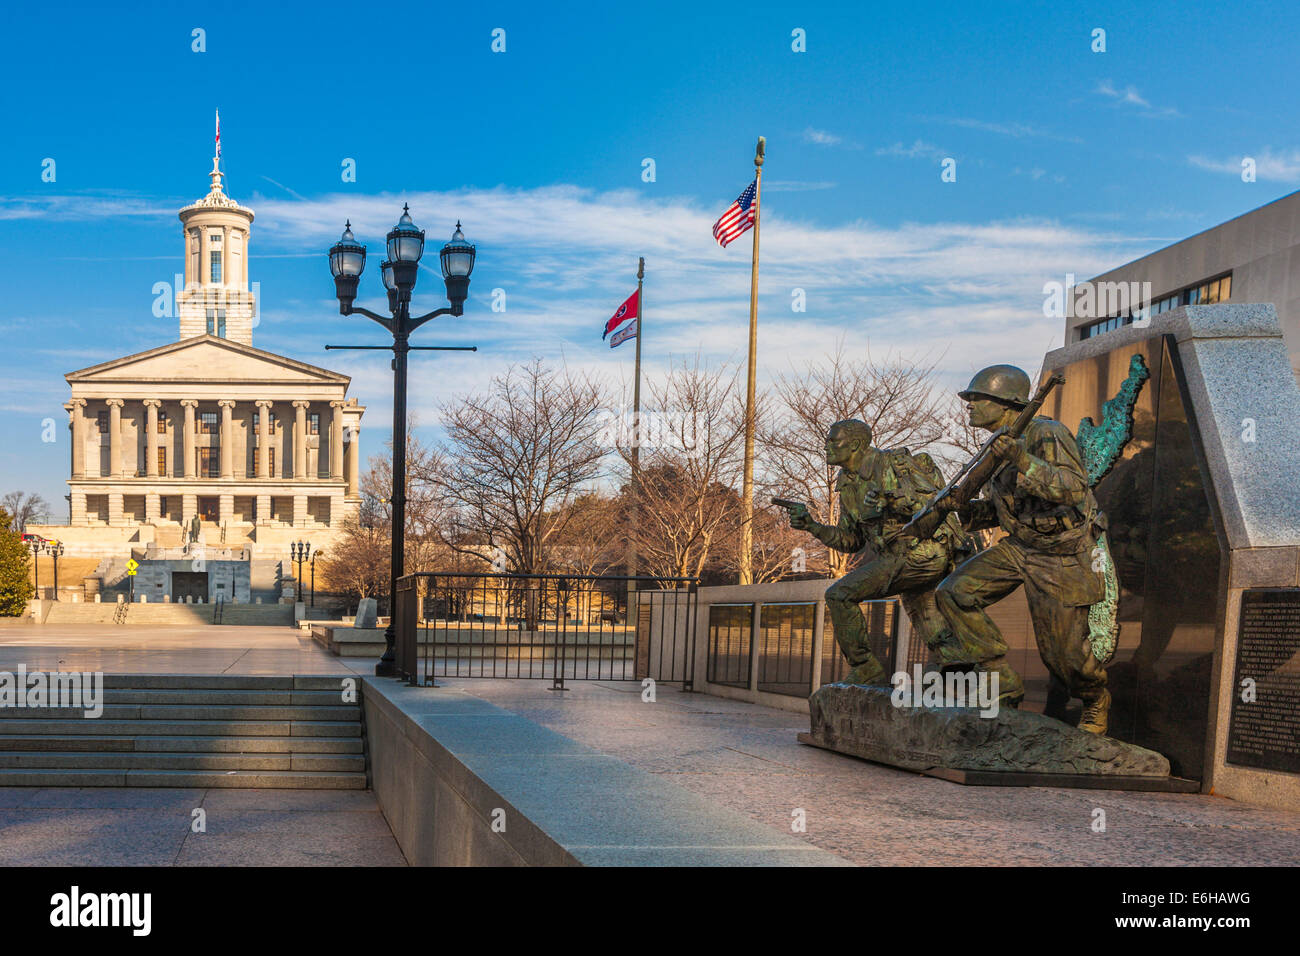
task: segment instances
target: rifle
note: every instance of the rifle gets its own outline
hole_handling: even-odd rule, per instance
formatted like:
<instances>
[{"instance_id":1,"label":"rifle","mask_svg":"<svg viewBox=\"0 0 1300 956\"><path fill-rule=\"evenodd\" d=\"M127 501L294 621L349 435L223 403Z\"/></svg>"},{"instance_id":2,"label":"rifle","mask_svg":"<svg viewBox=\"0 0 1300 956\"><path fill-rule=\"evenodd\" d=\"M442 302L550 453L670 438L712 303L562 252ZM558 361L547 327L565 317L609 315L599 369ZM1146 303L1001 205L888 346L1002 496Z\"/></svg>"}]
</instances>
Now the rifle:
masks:
<instances>
[{"instance_id":1,"label":"rifle","mask_svg":"<svg viewBox=\"0 0 1300 956\"><path fill-rule=\"evenodd\" d=\"M1053 388L1064 383L1064 375L1058 371L1053 373L1037 390L1030 402L1024 407L1011 425L1000 428L991 434L976 454L945 487L935 494L921 511L917 512L905 526L898 531L897 537L914 537L922 541L930 539L948 515L935 507L939 501L950 494L959 506L964 506L976 497L982 488L1000 468L1001 463L990 452L993 442L1004 434L1014 439L1021 436L1032 421Z\"/></svg>"}]
</instances>

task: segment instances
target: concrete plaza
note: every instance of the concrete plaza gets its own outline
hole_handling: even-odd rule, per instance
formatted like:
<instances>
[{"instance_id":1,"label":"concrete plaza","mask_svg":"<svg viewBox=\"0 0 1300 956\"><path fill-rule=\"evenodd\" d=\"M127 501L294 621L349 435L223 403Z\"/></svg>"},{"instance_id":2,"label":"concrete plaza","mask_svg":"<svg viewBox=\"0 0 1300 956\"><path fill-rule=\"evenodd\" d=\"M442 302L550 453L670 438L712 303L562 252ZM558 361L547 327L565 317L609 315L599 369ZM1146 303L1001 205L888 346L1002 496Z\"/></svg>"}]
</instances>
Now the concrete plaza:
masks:
<instances>
[{"instance_id":1,"label":"concrete plaza","mask_svg":"<svg viewBox=\"0 0 1300 956\"><path fill-rule=\"evenodd\" d=\"M965 787L803 746L794 737L808 725L801 715L659 685L655 703L644 702L639 682L570 682L568 691L552 691L548 680L446 679L417 693L433 699L478 698L671 783L719 808L732 811L854 863L865 865L1295 865L1300 862L1300 814L1263 809L1213 796L1033 788ZM0 863L402 865L402 855L370 792L143 790L0 789ZM293 628L213 627L141 629L32 626L0 628L0 670L52 668L131 673L295 674L369 674L373 661L333 657ZM207 811L207 834L190 833L192 810ZM1103 810L1105 830L1095 828ZM791 830L799 818L807 830Z\"/></svg>"}]
</instances>

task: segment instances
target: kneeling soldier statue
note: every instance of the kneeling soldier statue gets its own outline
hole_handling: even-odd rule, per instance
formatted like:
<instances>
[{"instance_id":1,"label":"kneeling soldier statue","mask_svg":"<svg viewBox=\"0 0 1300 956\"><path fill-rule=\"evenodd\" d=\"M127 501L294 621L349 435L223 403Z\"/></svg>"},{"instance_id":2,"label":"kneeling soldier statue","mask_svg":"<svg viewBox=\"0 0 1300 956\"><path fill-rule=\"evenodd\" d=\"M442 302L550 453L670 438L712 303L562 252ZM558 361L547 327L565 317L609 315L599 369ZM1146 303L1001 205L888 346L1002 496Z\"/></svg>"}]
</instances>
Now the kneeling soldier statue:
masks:
<instances>
[{"instance_id":1,"label":"kneeling soldier statue","mask_svg":"<svg viewBox=\"0 0 1300 956\"><path fill-rule=\"evenodd\" d=\"M1105 549L1097 546L1105 521L1093 495L1087 466L1074 435L1062 423L1042 416L1023 423L1022 412L1030 404L1028 375L1016 366L995 365L978 372L960 396L967 404L970 424L995 434L987 448L997 465L980 498L963 503L953 494L942 495L934 507L949 519L955 511L967 529L1000 527L1007 536L961 563L937 588L937 603L951 630L939 652L940 664L998 673L1001 700L1014 707L1024 698L1023 682L1006 661L1008 646L985 609L1024 584L1039 653L1049 672L1085 704L1078 728L1101 735L1107 731L1110 700L1105 669L1090 643L1089 608L1105 595ZM1025 426L1016 438L1013 423Z\"/></svg>"},{"instance_id":2,"label":"kneeling soldier statue","mask_svg":"<svg viewBox=\"0 0 1300 956\"><path fill-rule=\"evenodd\" d=\"M867 625L859 603L898 595L917 635L932 649L951 643L946 624L935 603L934 587L959 562L975 549L954 515L948 515L931 538L907 542L897 538L897 532L943 487L943 476L928 454L913 455L906 449L881 450L871 447L873 436L869 425L859 420L844 420L831 425L824 445L827 464L842 466L837 479L840 508L840 521L834 526L815 521L802 503L777 499L773 502L787 509L792 528L807 530L831 549L852 554L869 547L873 559L832 584L825 596L837 641L852 669L843 681L858 684L889 684L889 676L869 645Z\"/></svg>"}]
</instances>

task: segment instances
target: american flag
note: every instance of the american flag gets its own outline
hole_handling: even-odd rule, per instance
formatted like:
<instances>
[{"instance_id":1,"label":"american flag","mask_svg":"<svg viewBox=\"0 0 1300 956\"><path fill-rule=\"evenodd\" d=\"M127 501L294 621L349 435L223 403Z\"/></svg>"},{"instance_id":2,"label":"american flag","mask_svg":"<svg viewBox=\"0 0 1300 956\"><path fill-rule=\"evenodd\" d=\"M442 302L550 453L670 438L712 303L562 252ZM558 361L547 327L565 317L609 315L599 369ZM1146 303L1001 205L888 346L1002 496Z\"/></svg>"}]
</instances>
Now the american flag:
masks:
<instances>
[{"instance_id":1,"label":"american flag","mask_svg":"<svg viewBox=\"0 0 1300 956\"><path fill-rule=\"evenodd\" d=\"M216 135L215 140L216 156L219 160L221 154L220 121L219 120L219 110L216 113Z\"/></svg>"},{"instance_id":2,"label":"american flag","mask_svg":"<svg viewBox=\"0 0 1300 956\"><path fill-rule=\"evenodd\" d=\"M752 227L754 223L756 210L754 204L756 194L757 180L754 180L724 213L714 225L713 234L719 245L725 248L728 244Z\"/></svg>"}]
</instances>

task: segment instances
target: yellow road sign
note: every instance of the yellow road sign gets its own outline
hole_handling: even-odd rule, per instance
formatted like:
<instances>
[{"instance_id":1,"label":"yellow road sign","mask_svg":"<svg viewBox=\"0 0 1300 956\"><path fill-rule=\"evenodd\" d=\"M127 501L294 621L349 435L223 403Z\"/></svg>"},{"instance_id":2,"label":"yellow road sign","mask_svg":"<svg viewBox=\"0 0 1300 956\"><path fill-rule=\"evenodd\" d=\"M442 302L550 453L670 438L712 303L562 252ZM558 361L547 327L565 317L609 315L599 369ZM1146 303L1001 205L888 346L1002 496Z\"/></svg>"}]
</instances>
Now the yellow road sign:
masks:
<instances>
[{"instance_id":1,"label":"yellow road sign","mask_svg":"<svg viewBox=\"0 0 1300 956\"><path fill-rule=\"evenodd\" d=\"M138 570L139 565L137 561L130 559L127 564L128 574L132 576L136 575Z\"/></svg>"}]
</instances>

